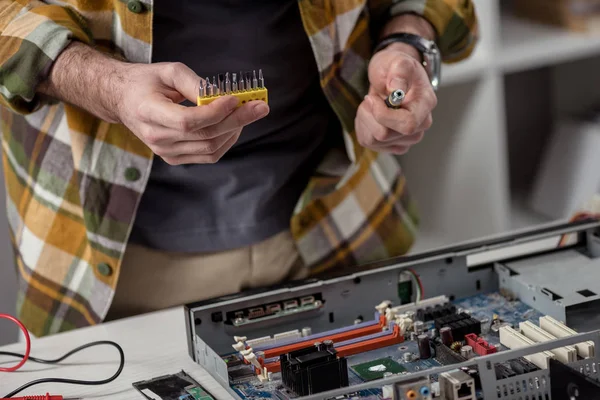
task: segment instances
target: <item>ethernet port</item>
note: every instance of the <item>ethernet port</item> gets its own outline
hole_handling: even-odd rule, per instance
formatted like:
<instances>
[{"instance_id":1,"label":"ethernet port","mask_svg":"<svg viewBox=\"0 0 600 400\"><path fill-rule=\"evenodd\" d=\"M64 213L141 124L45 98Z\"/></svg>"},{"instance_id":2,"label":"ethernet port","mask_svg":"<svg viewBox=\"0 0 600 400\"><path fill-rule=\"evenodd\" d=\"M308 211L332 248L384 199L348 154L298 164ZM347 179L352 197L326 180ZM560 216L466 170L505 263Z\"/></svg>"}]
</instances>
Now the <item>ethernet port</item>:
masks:
<instances>
[{"instance_id":1,"label":"ethernet port","mask_svg":"<svg viewBox=\"0 0 600 400\"><path fill-rule=\"evenodd\" d=\"M457 392L459 400L460 399L464 398L462 397L470 398L470 397L472 393L472 387L467 382L463 382Z\"/></svg>"}]
</instances>

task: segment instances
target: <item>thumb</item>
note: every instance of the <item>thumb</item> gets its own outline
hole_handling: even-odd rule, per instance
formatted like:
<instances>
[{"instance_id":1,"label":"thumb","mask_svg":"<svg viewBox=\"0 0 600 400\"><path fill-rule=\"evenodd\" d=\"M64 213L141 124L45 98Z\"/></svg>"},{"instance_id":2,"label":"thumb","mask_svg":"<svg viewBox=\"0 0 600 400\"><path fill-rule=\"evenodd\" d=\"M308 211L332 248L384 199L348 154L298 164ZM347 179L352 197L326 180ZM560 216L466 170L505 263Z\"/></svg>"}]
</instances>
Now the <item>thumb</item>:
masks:
<instances>
[{"instance_id":1,"label":"thumb","mask_svg":"<svg viewBox=\"0 0 600 400\"><path fill-rule=\"evenodd\" d=\"M170 63L163 68L164 72L162 77L166 85L177 91L179 93L186 99L195 104L197 102L197 98L199 91L199 87L201 80L204 84L204 80L199 77L194 71L182 63Z\"/></svg>"},{"instance_id":2,"label":"thumb","mask_svg":"<svg viewBox=\"0 0 600 400\"><path fill-rule=\"evenodd\" d=\"M390 93L396 90L402 90L405 94L409 91L410 85L407 79L397 76L396 76L392 74L387 83L387 92Z\"/></svg>"}]
</instances>

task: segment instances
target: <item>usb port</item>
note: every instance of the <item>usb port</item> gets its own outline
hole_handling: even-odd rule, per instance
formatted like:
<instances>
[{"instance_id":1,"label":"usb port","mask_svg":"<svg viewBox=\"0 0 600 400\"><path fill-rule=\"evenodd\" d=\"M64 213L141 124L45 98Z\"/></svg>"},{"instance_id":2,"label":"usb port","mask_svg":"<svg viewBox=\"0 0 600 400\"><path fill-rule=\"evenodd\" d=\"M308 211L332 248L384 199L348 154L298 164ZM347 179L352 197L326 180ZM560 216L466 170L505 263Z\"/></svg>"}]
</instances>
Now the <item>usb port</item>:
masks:
<instances>
[{"instance_id":1,"label":"usb port","mask_svg":"<svg viewBox=\"0 0 600 400\"><path fill-rule=\"evenodd\" d=\"M284 302L284 309L289 310L287 309L297 308L298 306L298 302L295 300L292 300Z\"/></svg>"},{"instance_id":2,"label":"usb port","mask_svg":"<svg viewBox=\"0 0 600 400\"><path fill-rule=\"evenodd\" d=\"M279 304L272 304L266 306L266 313L269 314L273 314L281 311L281 305Z\"/></svg>"},{"instance_id":3,"label":"usb port","mask_svg":"<svg viewBox=\"0 0 600 400\"><path fill-rule=\"evenodd\" d=\"M303 297L301 300L301 306L310 305L308 304L312 304L316 301L315 300L314 296L306 296L308 297Z\"/></svg>"},{"instance_id":4,"label":"usb port","mask_svg":"<svg viewBox=\"0 0 600 400\"><path fill-rule=\"evenodd\" d=\"M249 316L249 318L255 318L260 317L264 315L264 310L260 307L258 308L252 308L248 310Z\"/></svg>"}]
</instances>

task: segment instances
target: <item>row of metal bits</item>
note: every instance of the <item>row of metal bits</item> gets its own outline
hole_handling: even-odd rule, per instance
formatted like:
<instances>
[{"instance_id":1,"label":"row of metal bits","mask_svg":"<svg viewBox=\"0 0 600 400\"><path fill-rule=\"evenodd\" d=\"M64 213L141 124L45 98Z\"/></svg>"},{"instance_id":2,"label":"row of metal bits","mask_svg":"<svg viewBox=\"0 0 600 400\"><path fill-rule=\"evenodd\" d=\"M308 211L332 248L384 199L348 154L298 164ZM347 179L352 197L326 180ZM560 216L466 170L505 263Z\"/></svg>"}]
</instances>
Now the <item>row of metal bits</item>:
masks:
<instances>
[{"instance_id":1,"label":"row of metal bits","mask_svg":"<svg viewBox=\"0 0 600 400\"><path fill-rule=\"evenodd\" d=\"M214 96L217 96L221 94L228 94L246 91L260 88L264 88L264 79L262 69L259 69L257 78L256 70L244 72L240 72L239 79L237 73L232 73L232 79L230 80L228 72L224 74L219 74L213 77L212 85L208 76L204 82L200 81L199 92L199 98Z\"/></svg>"}]
</instances>

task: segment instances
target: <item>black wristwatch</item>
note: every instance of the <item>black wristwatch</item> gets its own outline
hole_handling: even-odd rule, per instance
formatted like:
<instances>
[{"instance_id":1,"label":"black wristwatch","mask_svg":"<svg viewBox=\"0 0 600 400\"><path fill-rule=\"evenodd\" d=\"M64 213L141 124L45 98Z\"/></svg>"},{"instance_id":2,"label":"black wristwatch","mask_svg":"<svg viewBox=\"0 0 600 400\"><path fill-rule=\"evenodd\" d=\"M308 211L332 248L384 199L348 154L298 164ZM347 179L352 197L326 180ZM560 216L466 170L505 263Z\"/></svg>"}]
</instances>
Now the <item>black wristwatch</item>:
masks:
<instances>
[{"instance_id":1,"label":"black wristwatch","mask_svg":"<svg viewBox=\"0 0 600 400\"><path fill-rule=\"evenodd\" d=\"M420 36L408 33L394 33L383 38L375 48L374 53L378 52L393 43L400 42L408 44L417 49L421 55L421 61L428 74L432 86L435 91L439 88L441 77L441 54L435 42L426 39Z\"/></svg>"}]
</instances>

